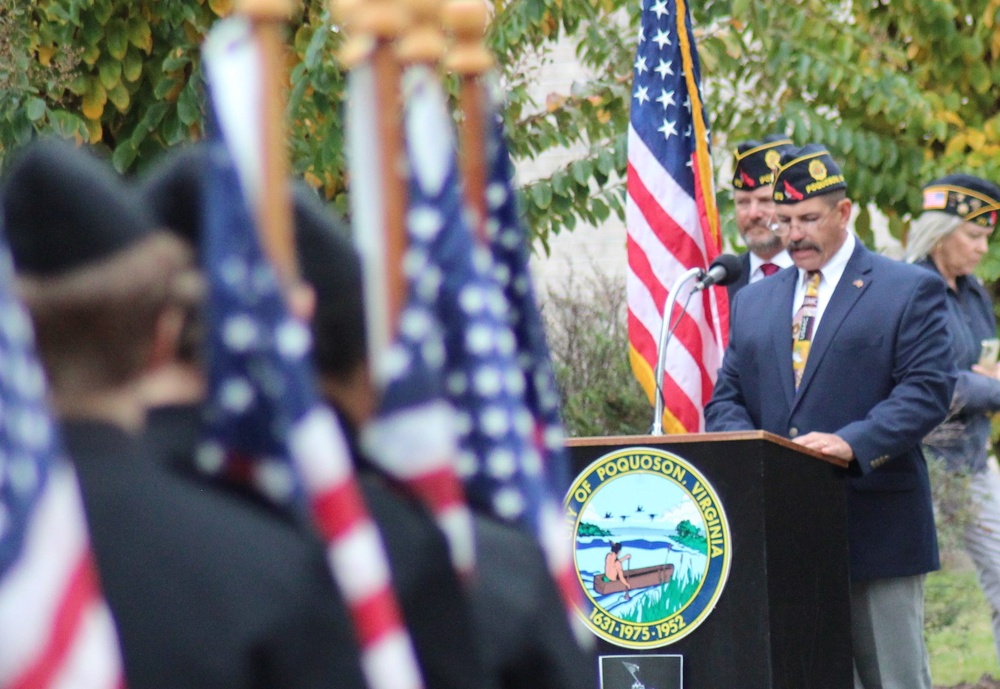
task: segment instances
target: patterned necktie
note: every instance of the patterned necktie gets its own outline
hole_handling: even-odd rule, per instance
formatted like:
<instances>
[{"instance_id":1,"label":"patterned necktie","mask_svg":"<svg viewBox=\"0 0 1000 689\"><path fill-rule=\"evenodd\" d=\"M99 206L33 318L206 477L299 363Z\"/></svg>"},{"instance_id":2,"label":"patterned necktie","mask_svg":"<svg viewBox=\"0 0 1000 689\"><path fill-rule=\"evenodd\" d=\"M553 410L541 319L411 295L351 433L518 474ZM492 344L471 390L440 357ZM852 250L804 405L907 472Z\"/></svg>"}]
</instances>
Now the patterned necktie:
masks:
<instances>
[{"instance_id":1,"label":"patterned necktie","mask_svg":"<svg viewBox=\"0 0 1000 689\"><path fill-rule=\"evenodd\" d=\"M760 267L761 272L763 273L765 277L773 275L775 273L780 269L778 265L769 262L767 263L763 263Z\"/></svg>"},{"instance_id":2,"label":"patterned necktie","mask_svg":"<svg viewBox=\"0 0 1000 689\"><path fill-rule=\"evenodd\" d=\"M809 271L807 275L806 292L802 304L794 316L792 328L793 345L792 360L796 389L798 389L810 350L817 310L818 298L818 287L821 277L820 271Z\"/></svg>"}]
</instances>

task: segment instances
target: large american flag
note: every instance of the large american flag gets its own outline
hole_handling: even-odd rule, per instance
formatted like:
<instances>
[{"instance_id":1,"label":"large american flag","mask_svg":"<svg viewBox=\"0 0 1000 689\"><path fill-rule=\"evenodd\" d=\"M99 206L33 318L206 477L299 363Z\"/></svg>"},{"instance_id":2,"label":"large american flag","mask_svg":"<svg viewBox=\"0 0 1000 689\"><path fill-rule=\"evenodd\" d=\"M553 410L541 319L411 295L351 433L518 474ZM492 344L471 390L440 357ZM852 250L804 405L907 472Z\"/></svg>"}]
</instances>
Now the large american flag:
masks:
<instances>
[{"instance_id":1,"label":"large american flag","mask_svg":"<svg viewBox=\"0 0 1000 689\"><path fill-rule=\"evenodd\" d=\"M707 268L720 251L721 243L709 152L708 120L700 97L700 68L688 10L684 0L645 0L635 63L628 143L628 168L626 213L628 267L627 284L629 352L632 368L652 403L658 394L655 374L662 315L673 282L691 267ZM696 295L682 312L691 283L682 288L670 324L680 319L666 352L666 366L661 387L665 409L663 425L668 432L697 432L704 429L703 408L710 398L728 335L728 306L724 289L713 288Z\"/></svg>"},{"instance_id":2,"label":"large american flag","mask_svg":"<svg viewBox=\"0 0 1000 689\"><path fill-rule=\"evenodd\" d=\"M418 689L424 685L411 641L402 621L381 536L369 516L355 476L349 451L335 416L319 402L309 358L311 345L308 327L289 313L275 272L266 257L243 191L253 192L253 174L238 168L230 152L235 141L260 141L244 130L258 131L252 115L263 110L231 90L259 75L259 58L248 23L238 18L218 22L206 43L203 55L211 87L210 115L218 118L208 142L210 154L204 181L202 256L209 290L206 312L208 377L207 438L197 456L202 468L252 482L263 493L294 508L306 503L327 546L327 563L348 605L361 650L361 665L371 689Z\"/></svg>"},{"instance_id":3,"label":"large american flag","mask_svg":"<svg viewBox=\"0 0 1000 689\"><path fill-rule=\"evenodd\" d=\"M44 375L35 355L32 328L27 315L12 293L12 268L6 246L0 246L0 417L0 687L7 689L39 689L53 687L72 689L111 689L125 685L116 630L99 585L75 473L62 456L53 424L46 408Z\"/></svg>"}]
</instances>

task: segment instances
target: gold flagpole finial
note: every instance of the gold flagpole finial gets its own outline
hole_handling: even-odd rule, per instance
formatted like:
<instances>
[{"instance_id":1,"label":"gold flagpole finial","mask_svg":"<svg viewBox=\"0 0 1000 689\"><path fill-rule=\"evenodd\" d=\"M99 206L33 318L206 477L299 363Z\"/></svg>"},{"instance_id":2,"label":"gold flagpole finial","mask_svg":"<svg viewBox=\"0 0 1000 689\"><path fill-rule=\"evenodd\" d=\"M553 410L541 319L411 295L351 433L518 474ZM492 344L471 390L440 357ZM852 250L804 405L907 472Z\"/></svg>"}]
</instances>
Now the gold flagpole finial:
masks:
<instances>
[{"instance_id":1,"label":"gold flagpole finial","mask_svg":"<svg viewBox=\"0 0 1000 689\"><path fill-rule=\"evenodd\" d=\"M337 53L337 58L344 69L349 70L371 57L375 44L375 38L373 34L359 29L359 24L364 24L364 19L359 20L365 11L365 0L330 0L329 5L332 18L345 34L345 39Z\"/></svg>"},{"instance_id":2,"label":"gold flagpole finial","mask_svg":"<svg viewBox=\"0 0 1000 689\"><path fill-rule=\"evenodd\" d=\"M493 58L483 41L489 18L488 10L482 0L448 0L442 14L445 25L453 37L454 42L445 62L446 69L460 75L482 75L494 66Z\"/></svg>"},{"instance_id":3,"label":"gold flagpole finial","mask_svg":"<svg viewBox=\"0 0 1000 689\"><path fill-rule=\"evenodd\" d=\"M442 0L403 0L403 4L409 9L411 21L400 42L398 49L399 58L403 64L410 65L417 64L436 65L445 53L445 39L441 24Z\"/></svg>"},{"instance_id":4,"label":"gold flagpole finial","mask_svg":"<svg viewBox=\"0 0 1000 689\"><path fill-rule=\"evenodd\" d=\"M256 20L286 21L291 15L295 7L294 0L236 0L234 4L234 10L237 14L241 14Z\"/></svg>"}]
</instances>

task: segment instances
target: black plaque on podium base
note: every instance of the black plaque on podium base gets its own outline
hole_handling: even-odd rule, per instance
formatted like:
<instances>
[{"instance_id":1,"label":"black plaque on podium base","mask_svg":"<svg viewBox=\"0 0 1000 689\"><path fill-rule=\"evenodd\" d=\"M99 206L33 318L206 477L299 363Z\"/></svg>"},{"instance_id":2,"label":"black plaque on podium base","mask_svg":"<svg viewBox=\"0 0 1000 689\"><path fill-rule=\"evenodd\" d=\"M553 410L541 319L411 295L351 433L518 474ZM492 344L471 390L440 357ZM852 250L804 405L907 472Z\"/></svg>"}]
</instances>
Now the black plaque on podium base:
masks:
<instances>
[{"instance_id":1,"label":"black plaque on podium base","mask_svg":"<svg viewBox=\"0 0 1000 689\"><path fill-rule=\"evenodd\" d=\"M576 475L605 454L629 447L651 447L672 452L695 467L714 488L729 520L732 559L728 578L714 609L693 631L673 643L657 648L633 650L597 638L597 656L677 654L683 657L683 688L688 689L851 689L853 682L850 640L848 558L843 472L831 462L782 438L760 431L735 433L577 438L567 441Z\"/></svg>"}]
</instances>

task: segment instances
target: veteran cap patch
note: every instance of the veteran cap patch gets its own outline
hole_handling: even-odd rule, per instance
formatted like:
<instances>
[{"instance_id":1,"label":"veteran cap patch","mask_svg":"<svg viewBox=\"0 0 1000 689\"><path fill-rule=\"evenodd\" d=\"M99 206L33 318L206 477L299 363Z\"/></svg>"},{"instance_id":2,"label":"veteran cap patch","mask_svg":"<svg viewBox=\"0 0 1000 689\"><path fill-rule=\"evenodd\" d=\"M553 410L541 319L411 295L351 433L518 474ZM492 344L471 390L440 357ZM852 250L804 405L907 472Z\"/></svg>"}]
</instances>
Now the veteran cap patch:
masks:
<instances>
[{"instance_id":1,"label":"veteran cap patch","mask_svg":"<svg viewBox=\"0 0 1000 689\"><path fill-rule=\"evenodd\" d=\"M811 143L799 148L791 147L783 152L775 173L773 200L778 203L796 203L813 197L827 194L840 189L846 189L845 179L839 167L822 144Z\"/></svg>"},{"instance_id":2,"label":"veteran cap patch","mask_svg":"<svg viewBox=\"0 0 1000 689\"><path fill-rule=\"evenodd\" d=\"M739 144L734 152L734 170L733 185L736 190L752 190L772 183L774 170L778 165L782 152L792 147L792 140L783 135L774 134L766 137L761 141L751 140Z\"/></svg>"},{"instance_id":3,"label":"veteran cap patch","mask_svg":"<svg viewBox=\"0 0 1000 689\"><path fill-rule=\"evenodd\" d=\"M960 217L965 221L984 227L994 227L1000 218L1000 187L984 179L968 174L951 174L935 180L926 185L923 190L922 210L936 210Z\"/></svg>"}]
</instances>

